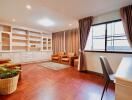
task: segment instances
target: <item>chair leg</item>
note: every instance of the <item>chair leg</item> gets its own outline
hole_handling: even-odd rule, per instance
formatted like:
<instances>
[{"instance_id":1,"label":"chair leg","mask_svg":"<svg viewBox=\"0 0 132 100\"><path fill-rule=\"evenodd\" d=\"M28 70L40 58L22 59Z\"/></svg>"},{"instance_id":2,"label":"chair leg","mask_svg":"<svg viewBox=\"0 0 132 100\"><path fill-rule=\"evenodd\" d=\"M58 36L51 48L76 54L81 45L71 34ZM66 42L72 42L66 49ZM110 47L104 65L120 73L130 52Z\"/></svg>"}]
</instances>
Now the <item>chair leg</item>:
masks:
<instances>
[{"instance_id":1,"label":"chair leg","mask_svg":"<svg viewBox=\"0 0 132 100\"><path fill-rule=\"evenodd\" d=\"M106 87L106 92L109 86L110 82L108 80Z\"/></svg>"},{"instance_id":2,"label":"chair leg","mask_svg":"<svg viewBox=\"0 0 132 100\"><path fill-rule=\"evenodd\" d=\"M101 99L102 100L103 98L104 93L109 83L110 82L106 81L105 84L102 94Z\"/></svg>"}]
</instances>

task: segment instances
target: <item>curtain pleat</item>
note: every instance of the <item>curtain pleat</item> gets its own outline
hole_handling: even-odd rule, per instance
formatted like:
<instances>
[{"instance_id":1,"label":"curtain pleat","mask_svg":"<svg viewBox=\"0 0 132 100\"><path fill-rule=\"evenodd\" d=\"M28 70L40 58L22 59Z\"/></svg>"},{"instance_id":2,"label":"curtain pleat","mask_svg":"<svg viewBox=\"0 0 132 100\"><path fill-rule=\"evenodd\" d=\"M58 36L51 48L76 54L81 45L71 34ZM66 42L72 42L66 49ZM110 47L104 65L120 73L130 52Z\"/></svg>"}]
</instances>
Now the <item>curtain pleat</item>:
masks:
<instances>
[{"instance_id":1,"label":"curtain pleat","mask_svg":"<svg viewBox=\"0 0 132 100\"><path fill-rule=\"evenodd\" d=\"M132 49L132 5L130 5L125 7L124 7L120 9L121 19L122 17L123 24L127 38L128 38L128 41Z\"/></svg>"},{"instance_id":2,"label":"curtain pleat","mask_svg":"<svg viewBox=\"0 0 132 100\"><path fill-rule=\"evenodd\" d=\"M64 31L59 32L53 33L52 34L52 43L53 53L55 54L59 52L60 52L64 51L62 52L66 51L63 49L65 49L64 46Z\"/></svg>"},{"instance_id":3,"label":"curtain pleat","mask_svg":"<svg viewBox=\"0 0 132 100\"><path fill-rule=\"evenodd\" d=\"M66 53L70 52L74 52L77 56L78 55L79 49L79 33L78 29L71 29L73 30L69 30L65 31L65 43Z\"/></svg>"},{"instance_id":4,"label":"curtain pleat","mask_svg":"<svg viewBox=\"0 0 132 100\"><path fill-rule=\"evenodd\" d=\"M93 18L91 15L90 17L84 18L79 20L79 24L80 36L80 52L79 59L78 70L80 71L85 70L84 63L84 49L86 45L87 40L90 30L93 20Z\"/></svg>"},{"instance_id":5,"label":"curtain pleat","mask_svg":"<svg viewBox=\"0 0 132 100\"><path fill-rule=\"evenodd\" d=\"M78 57L79 49L79 30L77 29L71 29L73 30L68 30L60 32L52 33L52 43L53 47L52 45L53 49L53 52L54 54L59 52L62 51L67 53L70 52L74 52L76 56L77 55Z\"/></svg>"}]
</instances>

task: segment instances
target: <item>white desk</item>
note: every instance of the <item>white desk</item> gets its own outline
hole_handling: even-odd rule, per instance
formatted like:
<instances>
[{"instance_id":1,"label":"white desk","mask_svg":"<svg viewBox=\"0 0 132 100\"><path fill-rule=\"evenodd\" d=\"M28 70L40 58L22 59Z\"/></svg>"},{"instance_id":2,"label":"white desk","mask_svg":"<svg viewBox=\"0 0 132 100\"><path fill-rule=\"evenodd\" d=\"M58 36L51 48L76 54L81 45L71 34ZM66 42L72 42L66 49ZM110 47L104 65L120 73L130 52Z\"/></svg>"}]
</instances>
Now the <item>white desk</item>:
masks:
<instances>
[{"instance_id":1,"label":"white desk","mask_svg":"<svg viewBox=\"0 0 132 100\"><path fill-rule=\"evenodd\" d=\"M116 73L116 86L115 90L116 96L116 100L132 100L132 57L124 57L121 62Z\"/></svg>"}]
</instances>

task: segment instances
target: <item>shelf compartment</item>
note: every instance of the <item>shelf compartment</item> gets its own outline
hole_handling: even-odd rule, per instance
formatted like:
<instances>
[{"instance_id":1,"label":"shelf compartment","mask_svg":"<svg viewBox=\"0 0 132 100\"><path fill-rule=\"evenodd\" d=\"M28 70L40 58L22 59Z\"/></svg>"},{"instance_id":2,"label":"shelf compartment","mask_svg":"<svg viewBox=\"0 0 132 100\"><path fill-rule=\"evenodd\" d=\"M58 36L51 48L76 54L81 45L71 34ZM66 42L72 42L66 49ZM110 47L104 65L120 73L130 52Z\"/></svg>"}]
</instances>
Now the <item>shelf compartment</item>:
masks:
<instances>
[{"instance_id":1,"label":"shelf compartment","mask_svg":"<svg viewBox=\"0 0 132 100\"><path fill-rule=\"evenodd\" d=\"M34 38L41 39L41 37L37 36L31 36L30 34L29 38Z\"/></svg>"},{"instance_id":2,"label":"shelf compartment","mask_svg":"<svg viewBox=\"0 0 132 100\"><path fill-rule=\"evenodd\" d=\"M2 50L6 51L4 50L10 50L10 46L2 46Z\"/></svg>"},{"instance_id":3,"label":"shelf compartment","mask_svg":"<svg viewBox=\"0 0 132 100\"><path fill-rule=\"evenodd\" d=\"M2 49L3 51L8 50L10 50L10 34L8 33L2 33L1 37L2 35Z\"/></svg>"},{"instance_id":4,"label":"shelf compartment","mask_svg":"<svg viewBox=\"0 0 132 100\"><path fill-rule=\"evenodd\" d=\"M5 25L0 25L0 31L11 32L11 26Z\"/></svg>"},{"instance_id":5,"label":"shelf compartment","mask_svg":"<svg viewBox=\"0 0 132 100\"><path fill-rule=\"evenodd\" d=\"M43 50L47 50L47 47L43 47Z\"/></svg>"},{"instance_id":6,"label":"shelf compartment","mask_svg":"<svg viewBox=\"0 0 132 100\"><path fill-rule=\"evenodd\" d=\"M40 41L36 41L30 40L30 43L38 44L42 42Z\"/></svg>"},{"instance_id":7,"label":"shelf compartment","mask_svg":"<svg viewBox=\"0 0 132 100\"><path fill-rule=\"evenodd\" d=\"M12 46L27 46L27 43L23 42L12 42Z\"/></svg>"},{"instance_id":8,"label":"shelf compartment","mask_svg":"<svg viewBox=\"0 0 132 100\"><path fill-rule=\"evenodd\" d=\"M27 40L23 40L17 39L13 39L12 42L27 42Z\"/></svg>"},{"instance_id":9,"label":"shelf compartment","mask_svg":"<svg viewBox=\"0 0 132 100\"><path fill-rule=\"evenodd\" d=\"M15 37L15 36L24 37L26 38L28 36L25 34L19 34L13 33L12 36Z\"/></svg>"},{"instance_id":10,"label":"shelf compartment","mask_svg":"<svg viewBox=\"0 0 132 100\"><path fill-rule=\"evenodd\" d=\"M42 48L30 47L30 51L40 51L41 49Z\"/></svg>"},{"instance_id":11,"label":"shelf compartment","mask_svg":"<svg viewBox=\"0 0 132 100\"><path fill-rule=\"evenodd\" d=\"M21 50L19 51L23 50L26 51L27 50L27 46L12 46L12 49L15 50Z\"/></svg>"}]
</instances>

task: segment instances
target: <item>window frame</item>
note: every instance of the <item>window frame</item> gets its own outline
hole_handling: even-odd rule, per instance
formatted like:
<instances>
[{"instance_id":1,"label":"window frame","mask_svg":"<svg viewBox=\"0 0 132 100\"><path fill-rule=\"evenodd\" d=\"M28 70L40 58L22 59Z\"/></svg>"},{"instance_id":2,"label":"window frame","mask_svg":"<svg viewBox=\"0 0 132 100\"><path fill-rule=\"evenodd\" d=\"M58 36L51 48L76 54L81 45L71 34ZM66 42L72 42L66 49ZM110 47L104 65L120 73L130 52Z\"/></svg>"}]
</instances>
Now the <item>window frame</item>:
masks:
<instances>
[{"instance_id":1,"label":"window frame","mask_svg":"<svg viewBox=\"0 0 132 100\"><path fill-rule=\"evenodd\" d=\"M119 53L128 54L132 54L132 52L122 51L107 51L107 24L115 22L123 21L121 19L117 19L117 20L110 21L96 24L91 25L93 26L97 26L98 25L105 24L106 25L105 34L105 50L104 51L92 50L83 50L86 52L92 52L97 53L95 52L104 53Z\"/></svg>"}]
</instances>

